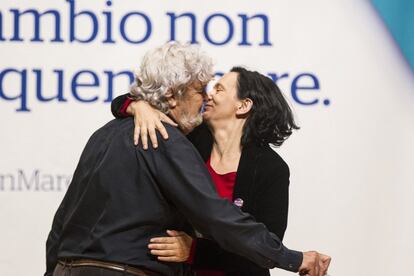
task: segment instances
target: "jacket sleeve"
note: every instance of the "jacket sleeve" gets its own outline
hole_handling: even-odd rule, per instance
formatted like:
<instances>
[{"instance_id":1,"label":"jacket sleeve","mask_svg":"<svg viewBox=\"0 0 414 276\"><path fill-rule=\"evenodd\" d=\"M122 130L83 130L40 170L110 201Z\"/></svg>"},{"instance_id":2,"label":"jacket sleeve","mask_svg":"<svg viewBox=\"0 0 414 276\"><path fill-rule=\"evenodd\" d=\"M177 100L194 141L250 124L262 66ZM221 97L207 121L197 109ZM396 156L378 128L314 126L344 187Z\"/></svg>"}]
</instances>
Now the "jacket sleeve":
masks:
<instances>
[{"instance_id":1,"label":"jacket sleeve","mask_svg":"<svg viewBox=\"0 0 414 276\"><path fill-rule=\"evenodd\" d=\"M259 271L264 268L259 267L248 259L237 254L232 253L221 248L218 243L212 240L208 239L201 238L197 238L195 246L195 251L193 259L191 264L193 269L200 270L216 270L228 272L238 272L251 273L255 271Z\"/></svg>"},{"instance_id":2,"label":"jacket sleeve","mask_svg":"<svg viewBox=\"0 0 414 276\"><path fill-rule=\"evenodd\" d=\"M124 104L127 101L129 94L130 93L126 93L115 98L111 103L111 111L114 117L117 118L124 118L125 116L123 112L122 113L122 108Z\"/></svg>"},{"instance_id":3,"label":"jacket sleeve","mask_svg":"<svg viewBox=\"0 0 414 276\"><path fill-rule=\"evenodd\" d=\"M187 219L203 234L208 237L212 237L223 249L245 257L262 267L269 268L278 267L290 271L297 272L302 262L303 254L285 247L277 236L269 232L263 223L258 223L250 216L226 200L219 198L215 191L209 174L196 150L183 135L166 141L160 145L157 151L152 150L146 154L152 154L156 177L163 192L166 196ZM145 154L141 147L136 147L137 153Z\"/></svg>"},{"instance_id":4,"label":"jacket sleeve","mask_svg":"<svg viewBox=\"0 0 414 276\"><path fill-rule=\"evenodd\" d=\"M274 166L268 166L258 172L258 179L255 181L261 185L250 195L251 197L253 208L252 214L258 222L262 222L272 233L275 233L282 241L287 226L288 208L289 167L284 163L279 163ZM198 238L196 244L195 252L193 260L193 267L197 269L216 269L229 272L236 271L252 271L255 267L251 262L240 256L223 250L217 243L211 240Z\"/></svg>"}]
</instances>

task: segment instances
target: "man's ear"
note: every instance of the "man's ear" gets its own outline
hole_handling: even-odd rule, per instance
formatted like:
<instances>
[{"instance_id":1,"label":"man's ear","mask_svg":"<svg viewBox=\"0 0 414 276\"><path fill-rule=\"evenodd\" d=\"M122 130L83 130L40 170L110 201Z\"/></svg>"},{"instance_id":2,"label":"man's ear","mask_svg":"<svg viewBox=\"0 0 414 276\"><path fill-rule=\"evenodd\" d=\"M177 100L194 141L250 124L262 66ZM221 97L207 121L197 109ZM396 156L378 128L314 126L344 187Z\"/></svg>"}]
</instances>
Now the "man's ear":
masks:
<instances>
[{"instance_id":1,"label":"man's ear","mask_svg":"<svg viewBox=\"0 0 414 276\"><path fill-rule=\"evenodd\" d=\"M173 91L170 87L165 94L165 98L166 97L170 108L175 108L177 105L177 101L175 97L175 93L173 93Z\"/></svg>"},{"instance_id":2,"label":"man's ear","mask_svg":"<svg viewBox=\"0 0 414 276\"><path fill-rule=\"evenodd\" d=\"M236 113L236 115L240 115L241 116L246 115L249 113L253 106L253 102L250 98L246 98L242 100L240 100L240 101L237 108Z\"/></svg>"}]
</instances>

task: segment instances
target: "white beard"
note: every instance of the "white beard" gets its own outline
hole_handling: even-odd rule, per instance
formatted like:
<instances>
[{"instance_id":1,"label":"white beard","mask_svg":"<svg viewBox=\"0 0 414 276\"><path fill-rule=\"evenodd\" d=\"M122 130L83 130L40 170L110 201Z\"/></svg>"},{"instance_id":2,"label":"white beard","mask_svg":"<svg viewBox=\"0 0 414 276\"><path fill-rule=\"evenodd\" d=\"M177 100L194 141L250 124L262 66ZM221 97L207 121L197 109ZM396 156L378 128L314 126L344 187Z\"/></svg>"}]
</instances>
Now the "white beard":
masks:
<instances>
[{"instance_id":1,"label":"white beard","mask_svg":"<svg viewBox=\"0 0 414 276\"><path fill-rule=\"evenodd\" d=\"M185 112L182 112L178 123L181 130L186 134L190 133L193 129L202 123L203 119L202 114L200 113L196 116L191 116Z\"/></svg>"}]
</instances>

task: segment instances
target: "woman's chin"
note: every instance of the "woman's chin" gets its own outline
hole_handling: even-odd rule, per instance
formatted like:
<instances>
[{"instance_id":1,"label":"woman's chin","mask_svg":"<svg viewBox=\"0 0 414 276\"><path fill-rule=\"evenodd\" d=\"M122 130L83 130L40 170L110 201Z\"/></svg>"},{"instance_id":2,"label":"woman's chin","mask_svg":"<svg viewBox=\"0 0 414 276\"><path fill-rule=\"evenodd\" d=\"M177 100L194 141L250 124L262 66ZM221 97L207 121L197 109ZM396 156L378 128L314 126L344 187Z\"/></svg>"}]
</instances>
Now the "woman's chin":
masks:
<instances>
[{"instance_id":1,"label":"woman's chin","mask_svg":"<svg viewBox=\"0 0 414 276\"><path fill-rule=\"evenodd\" d=\"M202 114L203 120L208 120L211 116L211 112L207 111L204 111Z\"/></svg>"}]
</instances>

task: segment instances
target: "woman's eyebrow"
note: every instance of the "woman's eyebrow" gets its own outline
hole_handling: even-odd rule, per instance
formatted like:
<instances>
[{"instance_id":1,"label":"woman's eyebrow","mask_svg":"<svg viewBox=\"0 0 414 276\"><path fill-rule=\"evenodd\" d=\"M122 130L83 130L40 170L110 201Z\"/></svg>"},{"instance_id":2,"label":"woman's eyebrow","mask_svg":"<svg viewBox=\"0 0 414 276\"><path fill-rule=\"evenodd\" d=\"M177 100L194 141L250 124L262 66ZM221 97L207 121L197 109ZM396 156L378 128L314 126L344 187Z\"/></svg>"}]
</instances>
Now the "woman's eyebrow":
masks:
<instances>
[{"instance_id":1,"label":"woman's eyebrow","mask_svg":"<svg viewBox=\"0 0 414 276\"><path fill-rule=\"evenodd\" d=\"M217 82L214 86L214 88L219 88L224 89L224 87L221 83Z\"/></svg>"}]
</instances>

